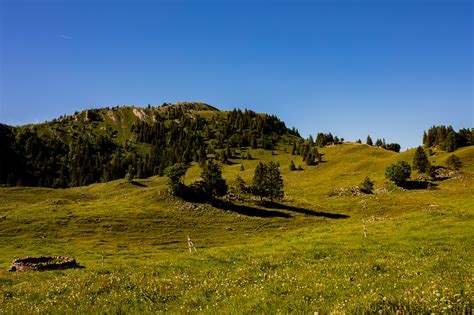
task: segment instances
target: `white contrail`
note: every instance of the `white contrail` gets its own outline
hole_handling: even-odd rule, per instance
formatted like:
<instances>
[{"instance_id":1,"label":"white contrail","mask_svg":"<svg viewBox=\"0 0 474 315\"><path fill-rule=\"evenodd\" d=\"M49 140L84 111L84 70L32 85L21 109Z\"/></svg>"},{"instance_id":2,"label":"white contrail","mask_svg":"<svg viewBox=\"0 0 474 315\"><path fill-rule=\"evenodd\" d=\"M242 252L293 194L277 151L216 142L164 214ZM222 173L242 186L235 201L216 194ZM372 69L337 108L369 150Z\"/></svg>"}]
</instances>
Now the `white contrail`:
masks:
<instances>
[{"instance_id":1,"label":"white contrail","mask_svg":"<svg viewBox=\"0 0 474 315\"><path fill-rule=\"evenodd\" d=\"M72 38L66 35L62 34L61 36L60 34L60 37L68 40L71 40Z\"/></svg>"}]
</instances>

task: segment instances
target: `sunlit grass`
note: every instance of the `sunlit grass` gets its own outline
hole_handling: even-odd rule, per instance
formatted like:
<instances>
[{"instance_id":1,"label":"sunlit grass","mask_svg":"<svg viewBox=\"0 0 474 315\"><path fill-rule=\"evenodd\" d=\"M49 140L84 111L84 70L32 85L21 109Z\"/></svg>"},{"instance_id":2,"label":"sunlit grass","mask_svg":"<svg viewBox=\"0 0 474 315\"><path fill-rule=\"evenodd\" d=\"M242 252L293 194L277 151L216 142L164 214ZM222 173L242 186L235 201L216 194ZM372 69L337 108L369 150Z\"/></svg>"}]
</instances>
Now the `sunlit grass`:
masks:
<instances>
[{"instance_id":1,"label":"sunlit grass","mask_svg":"<svg viewBox=\"0 0 474 315\"><path fill-rule=\"evenodd\" d=\"M0 313L57 313L180 312L237 313L248 312L267 313L360 312L364 311L392 313L399 310L411 313L468 313L472 311L473 277L472 269L473 209L474 205L472 167L473 148L465 148L455 152L463 161L463 177L439 182L437 189L404 191L352 197L329 197L329 192L336 188L357 185L368 175L375 181L375 189L387 185L383 176L385 167L397 160L412 161L413 151L398 154L364 145L349 144L321 149L326 162L316 166L304 166L300 158L284 152L282 147L273 156L268 151L250 150L253 160L232 159L233 164L224 167L224 175L232 186L238 173L249 184L257 162L272 159L280 163L285 183L285 204L295 208L268 209L249 199L242 205L265 213L271 211L291 216L250 216L220 209L207 204L192 204L170 197L166 192L166 178L139 180L140 186L122 180L83 187L59 190L40 188L1 188L0 193L0 228ZM9 273L8 268L13 258L33 255L69 255L74 257L85 269L47 272ZM200 168L193 165L186 177L187 184L199 178ZM293 209L303 209L322 214L341 214L349 217L337 219L322 215L304 214ZM198 253L188 254L186 235L191 235ZM433 163L442 166L449 154L443 153L430 158ZM290 160L303 166L304 171L290 172ZM367 226L367 238L362 237L363 219Z\"/></svg>"}]
</instances>

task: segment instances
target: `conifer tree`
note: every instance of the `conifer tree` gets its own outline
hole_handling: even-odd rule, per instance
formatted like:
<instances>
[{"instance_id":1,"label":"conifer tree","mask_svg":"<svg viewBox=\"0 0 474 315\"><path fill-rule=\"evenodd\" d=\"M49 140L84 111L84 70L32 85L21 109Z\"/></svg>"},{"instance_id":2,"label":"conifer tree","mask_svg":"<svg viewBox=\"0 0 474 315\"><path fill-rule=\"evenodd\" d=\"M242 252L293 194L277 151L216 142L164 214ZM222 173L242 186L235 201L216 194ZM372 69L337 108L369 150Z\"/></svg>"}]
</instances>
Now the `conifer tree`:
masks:
<instances>
[{"instance_id":1,"label":"conifer tree","mask_svg":"<svg viewBox=\"0 0 474 315\"><path fill-rule=\"evenodd\" d=\"M270 200L272 203L275 199L279 199L283 198L284 193L283 192L283 180L281 174L279 170L279 165L276 163L272 161L268 164L268 173L266 177L267 184L265 185L268 187Z\"/></svg>"},{"instance_id":2,"label":"conifer tree","mask_svg":"<svg viewBox=\"0 0 474 315\"><path fill-rule=\"evenodd\" d=\"M225 180L222 176L222 172L219 166L212 161L214 160L208 160L203 169L201 174L202 182L202 187L205 194L211 197L218 196L222 196L226 194L228 189L227 184Z\"/></svg>"},{"instance_id":3,"label":"conifer tree","mask_svg":"<svg viewBox=\"0 0 474 315\"><path fill-rule=\"evenodd\" d=\"M240 175L237 175L236 181L237 181L236 187L236 191L241 194L243 194L247 192L247 189L245 181L244 181Z\"/></svg>"},{"instance_id":4,"label":"conifer tree","mask_svg":"<svg viewBox=\"0 0 474 315\"><path fill-rule=\"evenodd\" d=\"M371 135L368 135L366 140L366 144L370 146L374 145L373 144L372 140L370 136Z\"/></svg>"},{"instance_id":5,"label":"conifer tree","mask_svg":"<svg viewBox=\"0 0 474 315\"><path fill-rule=\"evenodd\" d=\"M413 169L418 171L422 173L426 173L429 169L430 164L426 155L422 147L420 146L419 145L415 152L413 160Z\"/></svg>"},{"instance_id":6,"label":"conifer tree","mask_svg":"<svg viewBox=\"0 0 474 315\"><path fill-rule=\"evenodd\" d=\"M259 163L256 168L252 182L252 194L259 196L262 201L264 197L269 197L272 203L274 199L278 199L283 197L283 180L280 173L278 164L272 161L267 164Z\"/></svg>"},{"instance_id":7,"label":"conifer tree","mask_svg":"<svg viewBox=\"0 0 474 315\"><path fill-rule=\"evenodd\" d=\"M267 196L267 190L265 186L266 182L265 177L266 179L267 173L267 167L261 162L259 162L259 163L255 169L254 174L252 181L252 185L251 189L253 194L260 197L261 200L263 200L263 197Z\"/></svg>"},{"instance_id":8,"label":"conifer tree","mask_svg":"<svg viewBox=\"0 0 474 315\"><path fill-rule=\"evenodd\" d=\"M290 168L290 171L295 171L296 169L296 167L293 160L291 160L289 168Z\"/></svg>"}]
</instances>

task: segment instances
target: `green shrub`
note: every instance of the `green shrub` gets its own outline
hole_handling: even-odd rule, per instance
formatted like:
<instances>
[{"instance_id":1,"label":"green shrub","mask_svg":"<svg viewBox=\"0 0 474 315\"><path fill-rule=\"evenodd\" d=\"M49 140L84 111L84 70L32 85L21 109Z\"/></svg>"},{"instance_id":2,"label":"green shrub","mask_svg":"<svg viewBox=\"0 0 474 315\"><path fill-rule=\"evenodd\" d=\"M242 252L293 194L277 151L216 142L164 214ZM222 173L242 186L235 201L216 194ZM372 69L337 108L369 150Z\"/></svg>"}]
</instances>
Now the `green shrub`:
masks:
<instances>
[{"instance_id":1,"label":"green shrub","mask_svg":"<svg viewBox=\"0 0 474 315\"><path fill-rule=\"evenodd\" d=\"M393 164L386 168L385 177L396 184L398 187L402 184L410 177L411 173L411 168L409 164L407 162L403 161L399 161L399 162Z\"/></svg>"}]
</instances>

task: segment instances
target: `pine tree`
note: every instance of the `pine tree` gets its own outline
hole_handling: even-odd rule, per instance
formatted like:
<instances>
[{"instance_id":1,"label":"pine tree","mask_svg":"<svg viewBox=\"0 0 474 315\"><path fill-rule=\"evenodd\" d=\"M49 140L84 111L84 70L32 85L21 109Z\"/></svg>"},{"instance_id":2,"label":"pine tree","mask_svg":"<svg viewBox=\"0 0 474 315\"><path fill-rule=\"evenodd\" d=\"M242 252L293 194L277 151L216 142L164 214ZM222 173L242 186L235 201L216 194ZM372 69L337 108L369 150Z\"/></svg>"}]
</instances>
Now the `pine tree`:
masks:
<instances>
[{"instance_id":1,"label":"pine tree","mask_svg":"<svg viewBox=\"0 0 474 315\"><path fill-rule=\"evenodd\" d=\"M213 160L208 160L203 169L201 174L202 182L202 187L205 194L211 197L218 196L222 196L226 194L228 189L227 184L225 180L222 176L222 172L218 165L213 162Z\"/></svg>"},{"instance_id":2,"label":"pine tree","mask_svg":"<svg viewBox=\"0 0 474 315\"><path fill-rule=\"evenodd\" d=\"M264 186L268 187L269 193L268 193L271 201L272 203L274 199L279 199L283 198L284 193L283 192L283 181L279 168L278 164L273 162L272 160L268 165L268 173L266 177L267 184Z\"/></svg>"},{"instance_id":3,"label":"pine tree","mask_svg":"<svg viewBox=\"0 0 474 315\"><path fill-rule=\"evenodd\" d=\"M290 171L296 171L296 167L293 160L291 160L289 168L290 168Z\"/></svg>"},{"instance_id":4,"label":"pine tree","mask_svg":"<svg viewBox=\"0 0 474 315\"><path fill-rule=\"evenodd\" d=\"M454 131L450 131L447 135L444 146L444 148L447 152L451 152L455 151L457 147L456 144L456 134Z\"/></svg>"},{"instance_id":5,"label":"pine tree","mask_svg":"<svg viewBox=\"0 0 474 315\"><path fill-rule=\"evenodd\" d=\"M313 153L309 151L308 151L306 155L304 160L308 166L311 165L313 165L315 161L315 157Z\"/></svg>"},{"instance_id":6,"label":"pine tree","mask_svg":"<svg viewBox=\"0 0 474 315\"><path fill-rule=\"evenodd\" d=\"M264 197L269 197L272 203L274 199L279 199L283 197L283 180L277 163L272 161L267 164L259 163L256 168L252 182L252 186L251 189L253 194L259 196L262 201Z\"/></svg>"},{"instance_id":7,"label":"pine tree","mask_svg":"<svg viewBox=\"0 0 474 315\"><path fill-rule=\"evenodd\" d=\"M244 181L240 175L237 175L237 179L236 180L237 182L236 187L236 191L241 194L243 194L247 192L247 189L245 181Z\"/></svg>"},{"instance_id":8,"label":"pine tree","mask_svg":"<svg viewBox=\"0 0 474 315\"><path fill-rule=\"evenodd\" d=\"M252 181L252 185L251 189L253 194L260 197L261 200L263 200L263 197L267 196L267 191L265 185L266 184L265 180L267 173L267 167L261 162L259 162L259 163L255 169L254 174Z\"/></svg>"},{"instance_id":9,"label":"pine tree","mask_svg":"<svg viewBox=\"0 0 474 315\"><path fill-rule=\"evenodd\" d=\"M420 146L419 145L415 152L413 160L413 169L418 171L422 173L426 173L429 169L430 164L426 155L422 147Z\"/></svg>"},{"instance_id":10,"label":"pine tree","mask_svg":"<svg viewBox=\"0 0 474 315\"><path fill-rule=\"evenodd\" d=\"M374 145L373 144L372 140L370 136L371 135L368 135L366 140L366 144L370 146Z\"/></svg>"}]
</instances>

